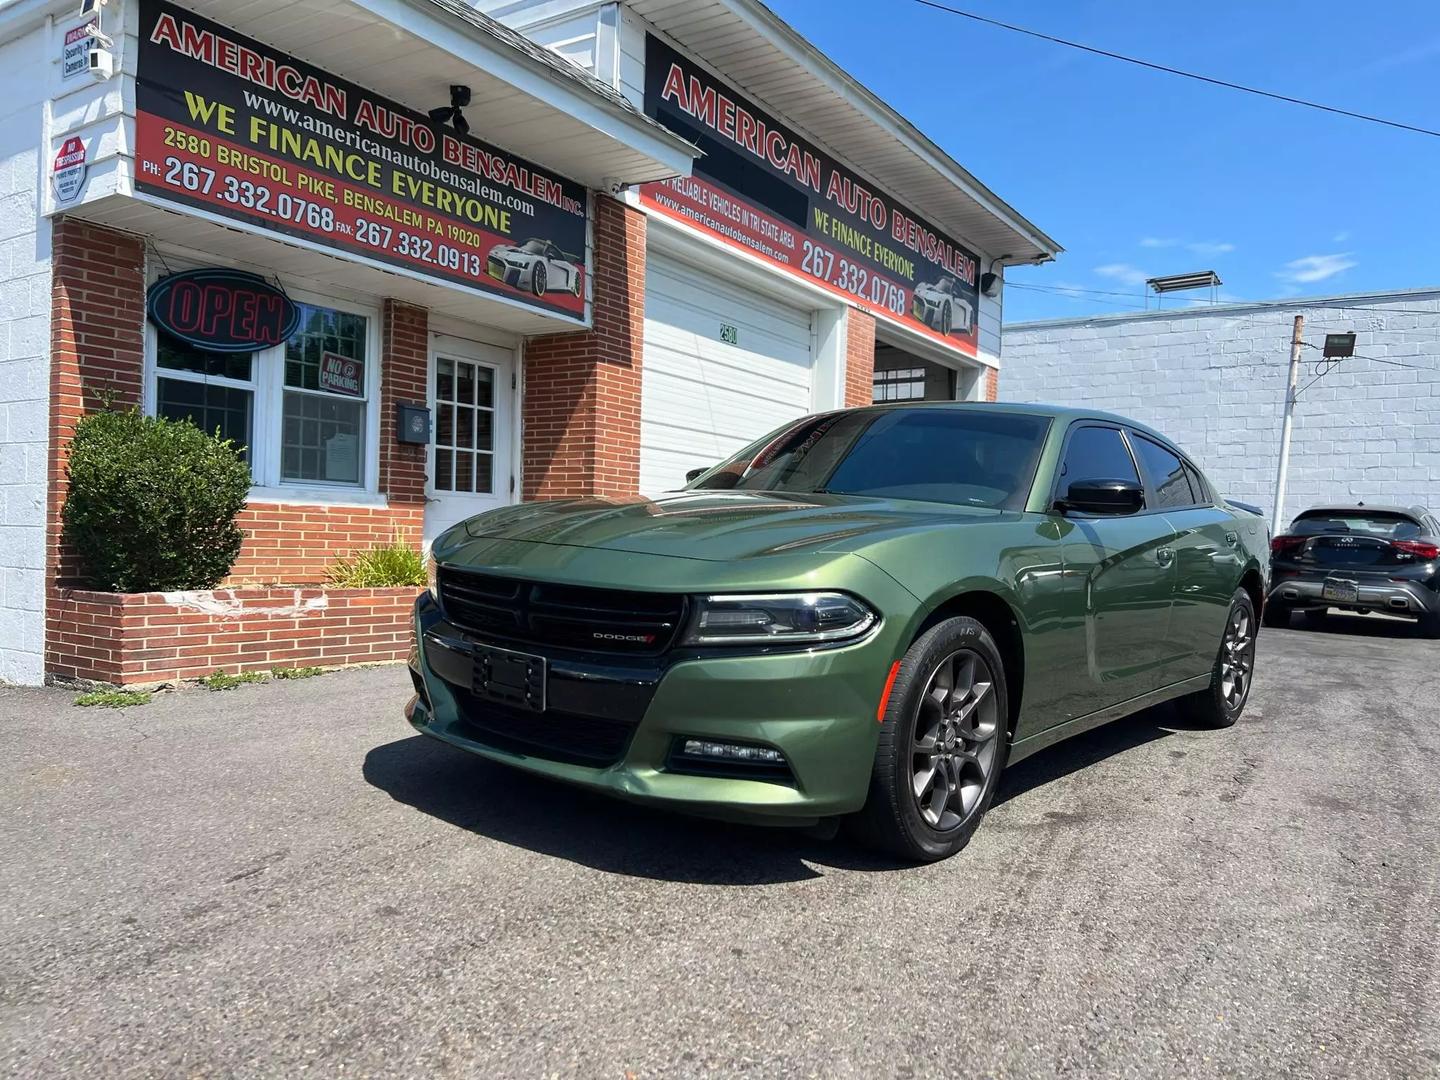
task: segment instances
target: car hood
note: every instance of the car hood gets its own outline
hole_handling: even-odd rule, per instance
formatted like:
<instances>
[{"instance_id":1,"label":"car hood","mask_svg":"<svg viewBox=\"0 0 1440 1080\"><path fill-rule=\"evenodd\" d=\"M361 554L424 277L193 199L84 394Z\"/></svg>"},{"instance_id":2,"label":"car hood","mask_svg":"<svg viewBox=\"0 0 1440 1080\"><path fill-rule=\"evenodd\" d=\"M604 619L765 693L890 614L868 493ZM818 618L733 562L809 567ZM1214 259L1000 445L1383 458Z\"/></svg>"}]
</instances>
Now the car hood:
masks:
<instances>
[{"instance_id":1,"label":"car hood","mask_svg":"<svg viewBox=\"0 0 1440 1080\"><path fill-rule=\"evenodd\" d=\"M726 561L782 555L854 552L895 533L994 521L1006 514L997 510L853 496L751 492L690 491L655 498L585 499L527 504L489 512L468 520L442 538L437 548L459 552L467 539L505 540L710 561Z\"/></svg>"}]
</instances>

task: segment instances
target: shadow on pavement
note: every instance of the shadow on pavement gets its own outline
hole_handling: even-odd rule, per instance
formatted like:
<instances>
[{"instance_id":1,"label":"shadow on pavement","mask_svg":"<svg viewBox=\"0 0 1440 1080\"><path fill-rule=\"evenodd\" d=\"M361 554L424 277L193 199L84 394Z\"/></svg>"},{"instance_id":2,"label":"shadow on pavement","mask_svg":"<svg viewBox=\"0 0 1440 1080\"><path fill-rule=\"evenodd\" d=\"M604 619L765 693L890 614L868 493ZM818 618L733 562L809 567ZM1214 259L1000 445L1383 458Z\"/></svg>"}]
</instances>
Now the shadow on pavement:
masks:
<instances>
[{"instance_id":1,"label":"shadow on pavement","mask_svg":"<svg viewBox=\"0 0 1440 1080\"><path fill-rule=\"evenodd\" d=\"M1308 617L1302 613L1292 615L1289 630L1298 635L1305 633L1391 639L1425 639L1426 635L1421 631L1419 623L1414 620L1380 614L1363 615L1331 611L1318 619Z\"/></svg>"},{"instance_id":2,"label":"shadow on pavement","mask_svg":"<svg viewBox=\"0 0 1440 1080\"><path fill-rule=\"evenodd\" d=\"M871 853L841 835L829 840L802 829L731 825L626 803L507 768L418 735L375 748L368 753L362 769L365 780L397 801L455 826L504 843L617 874L684 883L738 885L800 881L824 876L810 864L852 870L891 871L911 865ZM1007 770L994 803L998 805L1110 757L1164 737L1184 726L1171 706L1160 706L1058 744Z\"/></svg>"}]
</instances>

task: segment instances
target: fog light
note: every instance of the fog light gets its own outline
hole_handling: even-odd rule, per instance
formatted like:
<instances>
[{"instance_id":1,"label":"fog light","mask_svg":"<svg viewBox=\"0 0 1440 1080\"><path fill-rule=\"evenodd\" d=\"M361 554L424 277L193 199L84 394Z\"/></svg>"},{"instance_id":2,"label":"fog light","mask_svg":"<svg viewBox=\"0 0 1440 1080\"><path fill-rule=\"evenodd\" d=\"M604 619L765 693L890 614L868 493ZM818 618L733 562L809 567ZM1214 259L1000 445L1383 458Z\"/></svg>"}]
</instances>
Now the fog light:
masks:
<instances>
[{"instance_id":1,"label":"fog light","mask_svg":"<svg viewBox=\"0 0 1440 1080\"><path fill-rule=\"evenodd\" d=\"M765 747L692 739L686 739L682 751L685 756L720 761L730 761L772 765L786 765L784 755L777 750Z\"/></svg>"}]
</instances>

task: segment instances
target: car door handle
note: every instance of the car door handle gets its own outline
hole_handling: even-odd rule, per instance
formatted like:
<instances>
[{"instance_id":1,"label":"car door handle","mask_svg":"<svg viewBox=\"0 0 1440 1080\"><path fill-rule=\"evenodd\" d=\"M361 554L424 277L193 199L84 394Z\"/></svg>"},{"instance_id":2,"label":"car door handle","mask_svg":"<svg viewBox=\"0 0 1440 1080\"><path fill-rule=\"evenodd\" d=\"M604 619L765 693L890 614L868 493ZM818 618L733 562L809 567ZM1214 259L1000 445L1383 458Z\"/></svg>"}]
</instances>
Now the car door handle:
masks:
<instances>
[{"instance_id":1,"label":"car door handle","mask_svg":"<svg viewBox=\"0 0 1440 1080\"><path fill-rule=\"evenodd\" d=\"M1157 562L1162 566L1168 566L1174 561L1175 553L1172 548L1162 547L1156 551Z\"/></svg>"}]
</instances>

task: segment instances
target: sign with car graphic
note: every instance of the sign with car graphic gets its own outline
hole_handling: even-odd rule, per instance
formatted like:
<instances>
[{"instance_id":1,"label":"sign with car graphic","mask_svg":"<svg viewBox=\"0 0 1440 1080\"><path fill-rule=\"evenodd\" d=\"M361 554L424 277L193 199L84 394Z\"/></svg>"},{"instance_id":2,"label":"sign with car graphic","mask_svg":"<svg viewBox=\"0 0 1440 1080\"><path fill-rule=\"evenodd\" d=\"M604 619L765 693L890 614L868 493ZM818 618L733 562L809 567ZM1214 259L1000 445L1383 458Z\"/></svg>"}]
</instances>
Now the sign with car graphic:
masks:
<instances>
[{"instance_id":1,"label":"sign with car graphic","mask_svg":"<svg viewBox=\"0 0 1440 1080\"><path fill-rule=\"evenodd\" d=\"M189 208L439 281L511 300L580 322L584 316L584 277L589 195L582 185L464 134L431 123L429 117L187 11L158 0L142 0L136 90L136 186L143 197Z\"/></svg>"},{"instance_id":2,"label":"sign with car graphic","mask_svg":"<svg viewBox=\"0 0 1440 1080\"><path fill-rule=\"evenodd\" d=\"M958 351L976 354L979 262L976 254L849 170L660 39L647 37L645 113L705 151L690 176L643 185L642 198L649 208L677 218L846 297L858 306L916 329Z\"/></svg>"}]
</instances>

